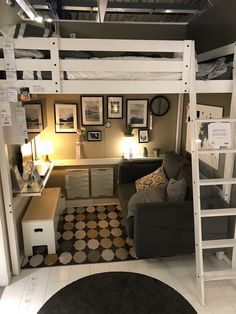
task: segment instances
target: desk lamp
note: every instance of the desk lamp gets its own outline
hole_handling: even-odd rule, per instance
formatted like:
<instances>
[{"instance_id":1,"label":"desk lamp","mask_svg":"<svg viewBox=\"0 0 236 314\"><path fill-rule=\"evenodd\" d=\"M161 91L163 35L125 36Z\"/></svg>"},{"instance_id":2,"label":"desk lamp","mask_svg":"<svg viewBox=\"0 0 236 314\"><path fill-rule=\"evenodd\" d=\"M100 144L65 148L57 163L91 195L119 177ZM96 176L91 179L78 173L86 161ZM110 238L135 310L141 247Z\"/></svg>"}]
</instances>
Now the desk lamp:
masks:
<instances>
[{"instance_id":1,"label":"desk lamp","mask_svg":"<svg viewBox=\"0 0 236 314\"><path fill-rule=\"evenodd\" d=\"M45 141L41 142L41 152L44 156L45 154L45 162L51 163L50 162L52 161L49 159L49 155L53 154L54 150L53 151L53 146L51 141Z\"/></svg>"}]
</instances>

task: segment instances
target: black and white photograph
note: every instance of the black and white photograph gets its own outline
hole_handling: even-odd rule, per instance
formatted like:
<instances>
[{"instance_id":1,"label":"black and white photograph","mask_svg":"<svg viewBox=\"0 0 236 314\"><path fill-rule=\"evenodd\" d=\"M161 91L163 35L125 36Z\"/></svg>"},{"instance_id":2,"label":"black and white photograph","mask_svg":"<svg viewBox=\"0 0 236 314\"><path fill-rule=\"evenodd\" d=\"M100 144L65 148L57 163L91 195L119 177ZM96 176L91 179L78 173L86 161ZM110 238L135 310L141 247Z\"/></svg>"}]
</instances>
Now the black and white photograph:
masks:
<instances>
[{"instance_id":1,"label":"black and white photograph","mask_svg":"<svg viewBox=\"0 0 236 314\"><path fill-rule=\"evenodd\" d=\"M123 117L123 97L121 96L108 96L107 99L107 106L108 110L107 113L107 117L110 119L122 119Z\"/></svg>"},{"instance_id":2,"label":"black and white photograph","mask_svg":"<svg viewBox=\"0 0 236 314\"><path fill-rule=\"evenodd\" d=\"M87 134L87 140L90 141L101 141L101 131L88 131Z\"/></svg>"},{"instance_id":3,"label":"black and white photograph","mask_svg":"<svg viewBox=\"0 0 236 314\"><path fill-rule=\"evenodd\" d=\"M103 117L103 97L101 96L87 96L89 97L82 96L81 99L82 122L82 125L87 126L99 125L103 125L104 124Z\"/></svg>"},{"instance_id":4,"label":"black and white photograph","mask_svg":"<svg viewBox=\"0 0 236 314\"><path fill-rule=\"evenodd\" d=\"M28 104L26 103L24 104L26 116L27 132L30 133L38 133L42 131L43 129L43 125L42 108L42 104L40 103Z\"/></svg>"},{"instance_id":5,"label":"black and white photograph","mask_svg":"<svg viewBox=\"0 0 236 314\"><path fill-rule=\"evenodd\" d=\"M147 127L147 116L148 100L144 99L140 100L127 100L127 125L130 124L132 128L133 128Z\"/></svg>"},{"instance_id":6,"label":"black and white photograph","mask_svg":"<svg viewBox=\"0 0 236 314\"><path fill-rule=\"evenodd\" d=\"M55 129L56 133L76 133L77 131L77 104L61 103L55 103L55 108L54 106L55 112Z\"/></svg>"},{"instance_id":7,"label":"black and white photograph","mask_svg":"<svg viewBox=\"0 0 236 314\"><path fill-rule=\"evenodd\" d=\"M146 129L139 129L138 132L138 137L139 143L145 143L149 142L148 134L148 130Z\"/></svg>"}]
</instances>

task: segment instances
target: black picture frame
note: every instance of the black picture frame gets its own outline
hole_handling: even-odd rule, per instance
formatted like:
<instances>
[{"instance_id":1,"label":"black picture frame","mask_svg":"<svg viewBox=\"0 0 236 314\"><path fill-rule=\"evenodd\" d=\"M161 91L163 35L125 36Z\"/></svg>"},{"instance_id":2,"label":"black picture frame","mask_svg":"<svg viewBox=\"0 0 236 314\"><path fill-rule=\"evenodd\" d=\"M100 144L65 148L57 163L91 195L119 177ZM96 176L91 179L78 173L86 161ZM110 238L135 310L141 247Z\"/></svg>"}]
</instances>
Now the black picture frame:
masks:
<instances>
[{"instance_id":1,"label":"black picture frame","mask_svg":"<svg viewBox=\"0 0 236 314\"><path fill-rule=\"evenodd\" d=\"M100 130L95 130L93 131L87 131L87 141L93 142L96 141L101 141L102 139L102 135Z\"/></svg>"},{"instance_id":2,"label":"black picture frame","mask_svg":"<svg viewBox=\"0 0 236 314\"><path fill-rule=\"evenodd\" d=\"M102 96L81 96L81 117L82 125L85 126L100 126L104 125L104 97Z\"/></svg>"},{"instance_id":3,"label":"black picture frame","mask_svg":"<svg viewBox=\"0 0 236 314\"><path fill-rule=\"evenodd\" d=\"M147 143L149 142L149 138L148 129L139 129L138 132L138 139L139 143Z\"/></svg>"},{"instance_id":4,"label":"black picture frame","mask_svg":"<svg viewBox=\"0 0 236 314\"><path fill-rule=\"evenodd\" d=\"M127 121L127 125L131 125L132 128L147 128L148 124L148 99L127 99L127 115L126 113Z\"/></svg>"},{"instance_id":5,"label":"black picture frame","mask_svg":"<svg viewBox=\"0 0 236 314\"><path fill-rule=\"evenodd\" d=\"M24 103L25 112L26 116L27 132L30 133L39 133L44 129L44 125L42 107L42 103Z\"/></svg>"},{"instance_id":6,"label":"black picture frame","mask_svg":"<svg viewBox=\"0 0 236 314\"><path fill-rule=\"evenodd\" d=\"M55 103L54 104L54 110L55 128L55 132L58 133L76 133L78 128L78 107L77 103L67 103L57 102Z\"/></svg>"},{"instance_id":7,"label":"black picture frame","mask_svg":"<svg viewBox=\"0 0 236 314\"><path fill-rule=\"evenodd\" d=\"M123 96L107 96L107 118L110 119L123 119Z\"/></svg>"}]
</instances>

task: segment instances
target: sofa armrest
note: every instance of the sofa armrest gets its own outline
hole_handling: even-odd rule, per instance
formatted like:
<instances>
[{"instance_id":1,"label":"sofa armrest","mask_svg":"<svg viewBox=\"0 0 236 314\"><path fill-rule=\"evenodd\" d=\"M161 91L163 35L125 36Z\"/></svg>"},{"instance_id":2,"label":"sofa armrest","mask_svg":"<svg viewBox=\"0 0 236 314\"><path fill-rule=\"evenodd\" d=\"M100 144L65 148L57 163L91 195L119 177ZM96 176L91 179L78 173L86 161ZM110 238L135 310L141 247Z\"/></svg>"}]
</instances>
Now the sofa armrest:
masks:
<instances>
[{"instance_id":1,"label":"sofa armrest","mask_svg":"<svg viewBox=\"0 0 236 314\"><path fill-rule=\"evenodd\" d=\"M143 203L137 204L137 207L134 218L134 238L137 256L140 258L146 258L156 256L166 256L190 253L194 252L194 230L193 207L192 201L185 201L183 202L177 202Z\"/></svg>"}]
</instances>

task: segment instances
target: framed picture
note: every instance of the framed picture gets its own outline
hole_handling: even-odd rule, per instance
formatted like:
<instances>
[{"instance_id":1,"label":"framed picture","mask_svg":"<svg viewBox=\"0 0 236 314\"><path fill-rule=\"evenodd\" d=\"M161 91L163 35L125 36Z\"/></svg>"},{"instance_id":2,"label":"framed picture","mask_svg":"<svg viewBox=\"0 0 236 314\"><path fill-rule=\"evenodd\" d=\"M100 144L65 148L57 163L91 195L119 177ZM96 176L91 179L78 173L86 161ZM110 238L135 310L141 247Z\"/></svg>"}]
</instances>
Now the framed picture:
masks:
<instances>
[{"instance_id":1,"label":"framed picture","mask_svg":"<svg viewBox=\"0 0 236 314\"><path fill-rule=\"evenodd\" d=\"M107 117L111 119L122 119L123 117L123 97L121 96L108 96L107 99Z\"/></svg>"},{"instance_id":2,"label":"framed picture","mask_svg":"<svg viewBox=\"0 0 236 314\"><path fill-rule=\"evenodd\" d=\"M148 104L148 100L143 99L141 100L127 100L127 124L130 124L132 128L139 128L143 127L143 128L147 127L147 114Z\"/></svg>"},{"instance_id":3,"label":"framed picture","mask_svg":"<svg viewBox=\"0 0 236 314\"><path fill-rule=\"evenodd\" d=\"M138 137L139 143L147 143L149 141L148 134L148 130L146 129L139 129L138 132Z\"/></svg>"},{"instance_id":4,"label":"framed picture","mask_svg":"<svg viewBox=\"0 0 236 314\"><path fill-rule=\"evenodd\" d=\"M91 126L102 125L104 124L103 113L103 97L101 96L91 96L93 97L87 96L81 96L81 107L82 121L82 125L87 126Z\"/></svg>"},{"instance_id":5,"label":"framed picture","mask_svg":"<svg viewBox=\"0 0 236 314\"><path fill-rule=\"evenodd\" d=\"M90 141L101 141L101 131L88 131L87 134L87 140Z\"/></svg>"},{"instance_id":6,"label":"framed picture","mask_svg":"<svg viewBox=\"0 0 236 314\"><path fill-rule=\"evenodd\" d=\"M77 131L77 104L65 103L55 103L54 105L55 119L55 129L56 133L76 133Z\"/></svg>"},{"instance_id":7,"label":"framed picture","mask_svg":"<svg viewBox=\"0 0 236 314\"><path fill-rule=\"evenodd\" d=\"M33 103L35 104L29 103L25 103L24 106L26 115L26 119L27 129L28 133L40 133L43 129L44 128L43 121L42 108L42 104L40 103Z\"/></svg>"}]
</instances>

